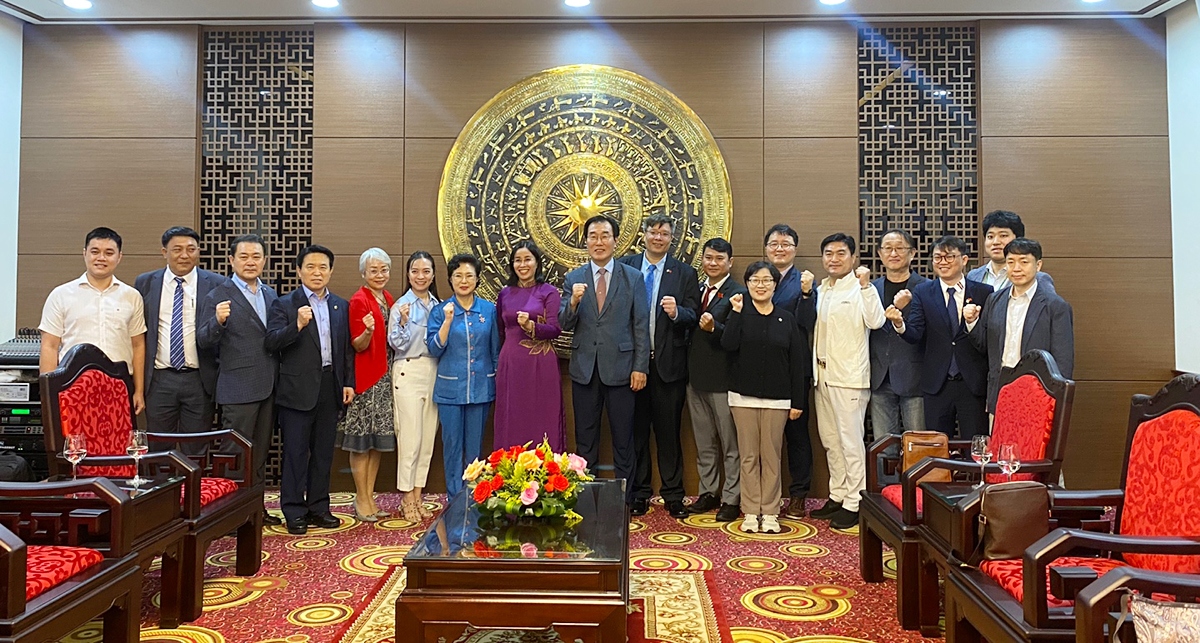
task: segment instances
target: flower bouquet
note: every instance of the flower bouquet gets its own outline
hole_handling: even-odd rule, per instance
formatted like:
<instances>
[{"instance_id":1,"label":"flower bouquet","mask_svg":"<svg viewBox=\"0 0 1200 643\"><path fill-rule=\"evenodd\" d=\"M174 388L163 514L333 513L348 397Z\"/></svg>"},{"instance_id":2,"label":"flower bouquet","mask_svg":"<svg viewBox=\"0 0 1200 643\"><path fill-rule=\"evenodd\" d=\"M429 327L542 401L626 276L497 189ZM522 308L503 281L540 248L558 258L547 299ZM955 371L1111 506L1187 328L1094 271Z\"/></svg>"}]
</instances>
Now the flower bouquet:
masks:
<instances>
[{"instance_id":1,"label":"flower bouquet","mask_svg":"<svg viewBox=\"0 0 1200 643\"><path fill-rule=\"evenodd\" d=\"M510 517L514 520L521 517L551 518L563 517L568 528L582 519L573 509L583 484L594 479L588 472L586 460L575 454L554 454L545 438L540 446L530 450L530 444L496 450L485 460L476 460L467 467L463 476L481 513L495 518Z\"/></svg>"}]
</instances>

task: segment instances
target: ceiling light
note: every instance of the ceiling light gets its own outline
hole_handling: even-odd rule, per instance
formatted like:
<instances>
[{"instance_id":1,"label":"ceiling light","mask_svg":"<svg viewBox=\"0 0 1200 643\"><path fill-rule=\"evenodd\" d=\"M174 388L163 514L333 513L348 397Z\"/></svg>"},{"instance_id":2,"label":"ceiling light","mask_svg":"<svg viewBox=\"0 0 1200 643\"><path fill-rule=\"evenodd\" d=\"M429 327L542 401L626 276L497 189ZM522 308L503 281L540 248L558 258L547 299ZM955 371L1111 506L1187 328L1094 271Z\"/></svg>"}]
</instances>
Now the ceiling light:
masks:
<instances>
[{"instance_id":1,"label":"ceiling light","mask_svg":"<svg viewBox=\"0 0 1200 643\"><path fill-rule=\"evenodd\" d=\"M564 0L564 4L569 7L578 8L585 7L590 5L590 0Z\"/></svg>"},{"instance_id":2,"label":"ceiling light","mask_svg":"<svg viewBox=\"0 0 1200 643\"><path fill-rule=\"evenodd\" d=\"M339 0L311 0L312 4L320 8L325 8L325 9L338 7L339 3Z\"/></svg>"},{"instance_id":3,"label":"ceiling light","mask_svg":"<svg viewBox=\"0 0 1200 643\"><path fill-rule=\"evenodd\" d=\"M939 90L935 90L932 92L934 96L941 97L945 97L949 94L948 90L941 89Z\"/></svg>"},{"instance_id":4,"label":"ceiling light","mask_svg":"<svg viewBox=\"0 0 1200 643\"><path fill-rule=\"evenodd\" d=\"M847 0L820 0L821 4L828 5L837 5L842 4Z\"/></svg>"},{"instance_id":5,"label":"ceiling light","mask_svg":"<svg viewBox=\"0 0 1200 643\"><path fill-rule=\"evenodd\" d=\"M63 0L64 5L70 9L79 10L86 10L91 9L93 5L90 0Z\"/></svg>"},{"instance_id":6,"label":"ceiling light","mask_svg":"<svg viewBox=\"0 0 1200 643\"><path fill-rule=\"evenodd\" d=\"M1083 2L1088 3L1097 3L1103 1L1101 0L1083 0Z\"/></svg>"}]
</instances>

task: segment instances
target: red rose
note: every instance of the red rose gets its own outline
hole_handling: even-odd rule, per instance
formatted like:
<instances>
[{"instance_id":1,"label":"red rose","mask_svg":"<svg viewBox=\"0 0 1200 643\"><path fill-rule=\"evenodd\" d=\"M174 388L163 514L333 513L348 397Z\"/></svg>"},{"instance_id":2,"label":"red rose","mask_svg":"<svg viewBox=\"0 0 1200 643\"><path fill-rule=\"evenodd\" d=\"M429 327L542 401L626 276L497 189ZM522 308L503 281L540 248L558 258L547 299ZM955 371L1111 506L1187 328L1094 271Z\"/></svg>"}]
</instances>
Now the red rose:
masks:
<instances>
[{"instance_id":1,"label":"red rose","mask_svg":"<svg viewBox=\"0 0 1200 643\"><path fill-rule=\"evenodd\" d=\"M510 458L515 460L523 451L523 448L520 446L514 446L509 449L508 454Z\"/></svg>"},{"instance_id":2,"label":"red rose","mask_svg":"<svg viewBox=\"0 0 1200 643\"><path fill-rule=\"evenodd\" d=\"M503 485L505 481L501 475L496 475L493 479L491 483L491 491L495 491L500 489Z\"/></svg>"},{"instance_id":3,"label":"red rose","mask_svg":"<svg viewBox=\"0 0 1200 643\"><path fill-rule=\"evenodd\" d=\"M546 482L544 486L544 491L548 493L555 491L554 486L551 482Z\"/></svg>"},{"instance_id":4,"label":"red rose","mask_svg":"<svg viewBox=\"0 0 1200 643\"><path fill-rule=\"evenodd\" d=\"M506 453L503 449L500 449L495 451L489 455L488 461L493 467L499 464L499 463Z\"/></svg>"},{"instance_id":5,"label":"red rose","mask_svg":"<svg viewBox=\"0 0 1200 643\"><path fill-rule=\"evenodd\" d=\"M552 475L557 475L561 473L561 469L557 462L550 460L545 463L545 467L547 472Z\"/></svg>"},{"instance_id":6,"label":"red rose","mask_svg":"<svg viewBox=\"0 0 1200 643\"><path fill-rule=\"evenodd\" d=\"M535 455L540 459L544 459L545 455L542 450L539 448L535 450Z\"/></svg>"},{"instance_id":7,"label":"red rose","mask_svg":"<svg viewBox=\"0 0 1200 643\"><path fill-rule=\"evenodd\" d=\"M569 481L563 475L555 475L550 477L549 482L552 483L556 491L565 491L569 486Z\"/></svg>"},{"instance_id":8,"label":"red rose","mask_svg":"<svg viewBox=\"0 0 1200 643\"><path fill-rule=\"evenodd\" d=\"M492 490L487 483L480 483L475 488L473 492L473 497L476 503L483 503L490 495Z\"/></svg>"}]
</instances>

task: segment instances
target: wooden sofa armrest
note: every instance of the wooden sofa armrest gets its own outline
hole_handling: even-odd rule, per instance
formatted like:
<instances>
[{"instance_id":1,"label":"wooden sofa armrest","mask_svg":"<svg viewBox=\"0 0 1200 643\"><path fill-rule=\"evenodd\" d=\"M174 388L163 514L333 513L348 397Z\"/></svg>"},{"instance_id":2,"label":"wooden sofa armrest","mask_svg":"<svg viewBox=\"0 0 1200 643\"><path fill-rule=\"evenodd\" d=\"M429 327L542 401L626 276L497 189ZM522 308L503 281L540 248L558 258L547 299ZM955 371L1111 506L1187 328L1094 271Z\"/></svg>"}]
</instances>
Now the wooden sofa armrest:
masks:
<instances>
[{"instance_id":1,"label":"wooden sofa armrest","mask_svg":"<svg viewBox=\"0 0 1200 643\"><path fill-rule=\"evenodd\" d=\"M234 430L225 429L215 431L192 433L171 433L147 432L149 441L174 443L177 447L183 444L214 444L215 440L230 440L240 448L241 454L235 454L214 452L210 448L204 457L211 463L210 476L228 478L232 469L240 469L243 473L238 486L246 488L256 483L253 479L252 463L254 462L252 442Z\"/></svg>"},{"instance_id":2,"label":"wooden sofa armrest","mask_svg":"<svg viewBox=\"0 0 1200 643\"><path fill-rule=\"evenodd\" d=\"M140 459L144 463L165 467L173 473L184 477L183 514L188 518L196 518L200 512L200 482L202 471L199 465L177 450L148 453ZM80 462L95 466L111 466L132 465L136 461L130 456L118 456L87 456Z\"/></svg>"}]
</instances>

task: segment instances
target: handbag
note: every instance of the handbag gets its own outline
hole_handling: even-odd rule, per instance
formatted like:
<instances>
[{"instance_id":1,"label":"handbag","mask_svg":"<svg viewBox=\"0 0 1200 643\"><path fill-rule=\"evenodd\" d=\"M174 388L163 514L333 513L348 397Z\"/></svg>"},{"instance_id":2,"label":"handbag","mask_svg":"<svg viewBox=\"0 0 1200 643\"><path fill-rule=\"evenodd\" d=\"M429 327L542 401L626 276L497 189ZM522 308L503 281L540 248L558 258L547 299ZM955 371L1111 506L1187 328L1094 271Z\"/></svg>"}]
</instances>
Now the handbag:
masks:
<instances>
[{"instance_id":1,"label":"handbag","mask_svg":"<svg viewBox=\"0 0 1200 643\"><path fill-rule=\"evenodd\" d=\"M1137 643L1184 643L1200 641L1200 604L1153 600L1127 591L1121 600L1122 609L1116 625L1112 627L1110 640L1114 643L1121 643L1120 635L1121 625L1128 619L1132 620Z\"/></svg>"},{"instance_id":2,"label":"handbag","mask_svg":"<svg viewBox=\"0 0 1200 643\"><path fill-rule=\"evenodd\" d=\"M3 450L0 453L0 481L8 482L12 481L19 482L27 482L33 480L33 476L32 471L27 461L22 457L13 451Z\"/></svg>"},{"instance_id":3,"label":"handbag","mask_svg":"<svg viewBox=\"0 0 1200 643\"><path fill-rule=\"evenodd\" d=\"M946 434L936 431L906 431L901 435L902 467L905 472L927 457L949 458L949 439ZM944 469L935 469L922 476L917 482L951 482L951 472Z\"/></svg>"},{"instance_id":4,"label":"handbag","mask_svg":"<svg viewBox=\"0 0 1200 643\"><path fill-rule=\"evenodd\" d=\"M980 501L979 532L983 558L987 560L999 560L1022 559L1025 550L1035 542L1050 532L1050 503L1047 488L1043 483L1028 481L1014 481L989 485L983 488Z\"/></svg>"}]
</instances>

